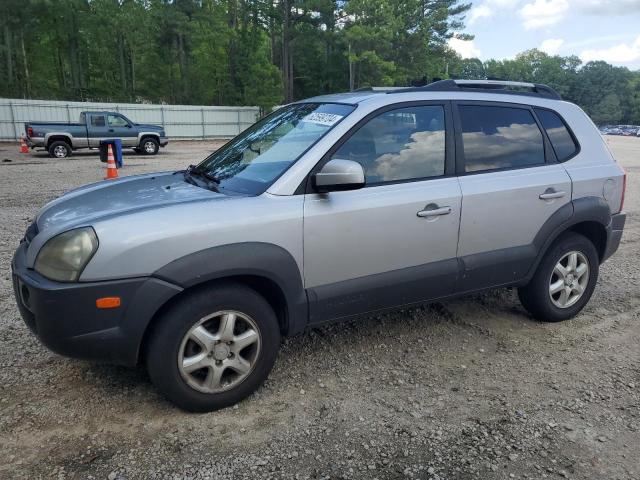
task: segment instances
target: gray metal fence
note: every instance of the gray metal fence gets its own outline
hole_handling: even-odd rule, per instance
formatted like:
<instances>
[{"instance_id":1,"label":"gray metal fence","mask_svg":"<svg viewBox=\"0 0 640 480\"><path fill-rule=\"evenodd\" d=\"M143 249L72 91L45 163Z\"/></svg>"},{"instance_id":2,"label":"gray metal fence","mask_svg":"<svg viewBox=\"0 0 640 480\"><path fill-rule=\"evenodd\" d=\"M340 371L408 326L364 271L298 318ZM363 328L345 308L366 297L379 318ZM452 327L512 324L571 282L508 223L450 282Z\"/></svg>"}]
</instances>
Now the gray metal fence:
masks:
<instances>
[{"instance_id":1,"label":"gray metal fence","mask_svg":"<svg viewBox=\"0 0 640 480\"><path fill-rule=\"evenodd\" d=\"M233 107L143 104L107 103L9 99L0 98L0 140L18 140L24 133L24 123L28 121L77 122L81 112L87 110L103 110L120 112L134 122L163 125L169 138L177 139L230 138L238 134L256 121L259 114L259 107Z\"/></svg>"}]
</instances>

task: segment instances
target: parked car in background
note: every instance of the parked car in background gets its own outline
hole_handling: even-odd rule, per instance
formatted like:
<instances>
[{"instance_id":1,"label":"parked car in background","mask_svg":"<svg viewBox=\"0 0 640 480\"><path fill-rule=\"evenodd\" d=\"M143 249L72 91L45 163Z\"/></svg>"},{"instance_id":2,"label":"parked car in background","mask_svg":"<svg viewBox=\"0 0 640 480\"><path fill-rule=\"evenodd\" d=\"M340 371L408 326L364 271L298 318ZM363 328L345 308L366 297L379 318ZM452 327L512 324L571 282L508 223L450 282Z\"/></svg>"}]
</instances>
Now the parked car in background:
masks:
<instances>
[{"instance_id":1,"label":"parked car in background","mask_svg":"<svg viewBox=\"0 0 640 480\"><path fill-rule=\"evenodd\" d=\"M206 411L229 406L249 395L265 381L276 359L282 337L335 320L496 288L516 287L524 308L537 320L555 322L572 318L585 307L596 287L600 265L618 249L626 217L622 211L626 177L586 113L545 85L506 82L445 80L424 87L327 95L292 103L266 117L196 165L183 170L132 176L77 188L44 206L28 229L12 261L14 293L24 321L45 345L62 354L129 365L145 363L152 381L169 399L187 410Z\"/></svg>"},{"instance_id":2,"label":"parked car in background","mask_svg":"<svg viewBox=\"0 0 640 480\"><path fill-rule=\"evenodd\" d=\"M606 135L634 136L640 136L640 126L634 125L607 125L599 127L601 134Z\"/></svg>"},{"instance_id":3,"label":"parked car in background","mask_svg":"<svg viewBox=\"0 0 640 480\"><path fill-rule=\"evenodd\" d=\"M81 113L77 123L48 122L26 122L25 127L26 141L28 146L32 148L40 147L46 149L51 157L62 158L70 156L73 150L99 148L101 140L108 139L121 139L123 147L128 147L139 153L150 155L156 155L160 147L168 145L168 139L162 126L136 123L119 113L106 111L86 111Z\"/></svg>"}]
</instances>

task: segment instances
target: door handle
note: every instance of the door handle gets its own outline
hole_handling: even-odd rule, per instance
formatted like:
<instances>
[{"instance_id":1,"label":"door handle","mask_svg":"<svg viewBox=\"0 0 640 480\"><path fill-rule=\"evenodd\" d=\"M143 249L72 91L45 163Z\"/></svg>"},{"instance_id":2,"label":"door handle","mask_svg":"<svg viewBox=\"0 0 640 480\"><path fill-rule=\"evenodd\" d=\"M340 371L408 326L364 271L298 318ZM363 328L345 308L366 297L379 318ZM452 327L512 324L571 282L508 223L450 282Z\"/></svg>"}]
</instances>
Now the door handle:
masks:
<instances>
[{"instance_id":1,"label":"door handle","mask_svg":"<svg viewBox=\"0 0 640 480\"><path fill-rule=\"evenodd\" d=\"M112 133L115 131L112 129L107 130Z\"/></svg>"},{"instance_id":2,"label":"door handle","mask_svg":"<svg viewBox=\"0 0 640 480\"><path fill-rule=\"evenodd\" d=\"M544 193L539 195L540 200L547 200L561 198L565 196L567 194L563 191L556 191L552 189L547 189Z\"/></svg>"},{"instance_id":3,"label":"door handle","mask_svg":"<svg viewBox=\"0 0 640 480\"><path fill-rule=\"evenodd\" d=\"M436 205L430 204L423 210L417 212L417 216L421 218L425 218L445 215L449 214L452 210L450 206L440 207ZM427 208L429 207L436 207L434 208Z\"/></svg>"}]
</instances>

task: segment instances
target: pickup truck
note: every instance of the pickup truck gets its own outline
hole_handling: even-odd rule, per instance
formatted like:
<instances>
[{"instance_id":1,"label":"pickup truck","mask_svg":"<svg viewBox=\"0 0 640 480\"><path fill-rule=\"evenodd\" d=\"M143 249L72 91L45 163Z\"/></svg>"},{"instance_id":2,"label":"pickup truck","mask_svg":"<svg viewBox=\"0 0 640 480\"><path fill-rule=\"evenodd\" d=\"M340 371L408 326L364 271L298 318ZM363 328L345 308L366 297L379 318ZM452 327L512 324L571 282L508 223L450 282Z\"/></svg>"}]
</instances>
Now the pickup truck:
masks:
<instances>
[{"instance_id":1,"label":"pickup truck","mask_svg":"<svg viewBox=\"0 0 640 480\"><path fill-rule=\"evenodd\" d=\"M85 111L80 114L79 123L45 122L25 122L26 143L30 148L45 148L51 157L58 158L64 158L70 156L73 150L89 148L99 148L101 140L118 138L122 140L123 147L131 148L138 153L149 155L155 155L161 147L168 145L168 139L162 126L135 123L120 113L105 111Z\"/></svg>"}]
</instances>

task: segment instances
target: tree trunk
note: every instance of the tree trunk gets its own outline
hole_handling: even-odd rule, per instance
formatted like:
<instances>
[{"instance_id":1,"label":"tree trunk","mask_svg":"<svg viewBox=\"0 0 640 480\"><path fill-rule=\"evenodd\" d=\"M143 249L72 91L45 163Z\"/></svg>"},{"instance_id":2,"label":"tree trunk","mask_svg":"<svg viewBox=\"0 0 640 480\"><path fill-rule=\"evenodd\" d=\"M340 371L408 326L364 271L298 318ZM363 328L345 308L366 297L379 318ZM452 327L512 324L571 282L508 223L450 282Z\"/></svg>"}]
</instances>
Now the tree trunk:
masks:
<instances>
[{"instance_id":1,"label":"tree trunk","mask_svg":"<svg viewBox=\"0 0 640 480\"><path fill-rule=\"evenodd\" d=\"M6 68L6 74L7 84L12 85L14 78L13 70L12 47L12 35L8 25L4 24L4 44L5 48Z\"/></svg>"},{"instance_id":2,"label":"tree trunk","mask_svg":"<svg viewBox=\"0 0 640 480\"><path fill-rule=\"evenodd\" d=\"M355 65L351 58L351 43L348 44L349 66L349 90L351 91L355 90Z\"/></svg>"},{"instance_id":3,"label":"tree trunk","mask_svg":"<svg viewBox=\"0 0 640 480\"><path fill-rule=\"evenodd\" d=\"M80 99L81 93L81 68L79 54L78 29L76 14L73 14L71 24L68 35L68 51L70 63L71 77L71 84L74 96Z\"/></svg>"},{"instance_id":4,"label":"tree trunk","mask_svg":"<svg viewBox=\"0 0 640 480\"><path fill-rule=\"evenodd\" d=\"M282 72L284 92L284 102L289 103L293 101L293 63L291 51L291 7L290 0L282 0L283 12L282 39Z\"/></svg>"},{"instance_id":5,"label":"tree trunk","mask_svg":"<svg viewBox=\"0 0 640 480\"><path fill-rule=\"evenodd\" d=\"M126 94L127 90L127 75L125 59L125 54L124 49L125 47L124 42L124 37L122 33L119 33L117 39L118 55L118 59L120 71L120 76L121 90L122 94Z\"/></svg>"},{"instance_id":6,"label":"tree trunk","mask_svg":"<svg viewBox=\"0 0 640 480\"><path fill-rule=\"evenodd\" d=\"M238 76L238 52L237 39L238 21L237 0L228 0L228 25L230 32L228 47L228 57L229 79L231 87L231 91L234 95L233 101L237 100L238 87L239 83Z\"/></svg>"},{"instance_id":7,"label":"tree trunk","mask_svg":"<svg viewBox=\"0 0 640 480\"><path fill-rule=\"evenodd\" d=\"M186 49L185 42L183 34L177 34L179 62L181 86L180 93L182 100L186 102L188 100L189 84L189 80L187 60Z\"/></svg>"},{"instance_id":8,"label":"tree trunk","mask_svg":"<svg viewBox=\"0 0 640 480\"><path fill-rule=\"evenodd\" d=\"M135 101L136 78L134 49L130 48L129 51L129 59L131 75L130 90L130 95L131 99Z\"/></svg>"},{"instance_id":9,"label":"tree trunk","mask_svg":"<svg viewBox=\"0 0 640 480\"><path fill-rule=\"evenodd\" d=\"M24 38L24 29L21 29L20 32L21 50L23 65L25 84L25 89L26 97L30 97L31 87L30 75L29 71L27 58L25 45Z\"/></svg>"}]
</instances>

